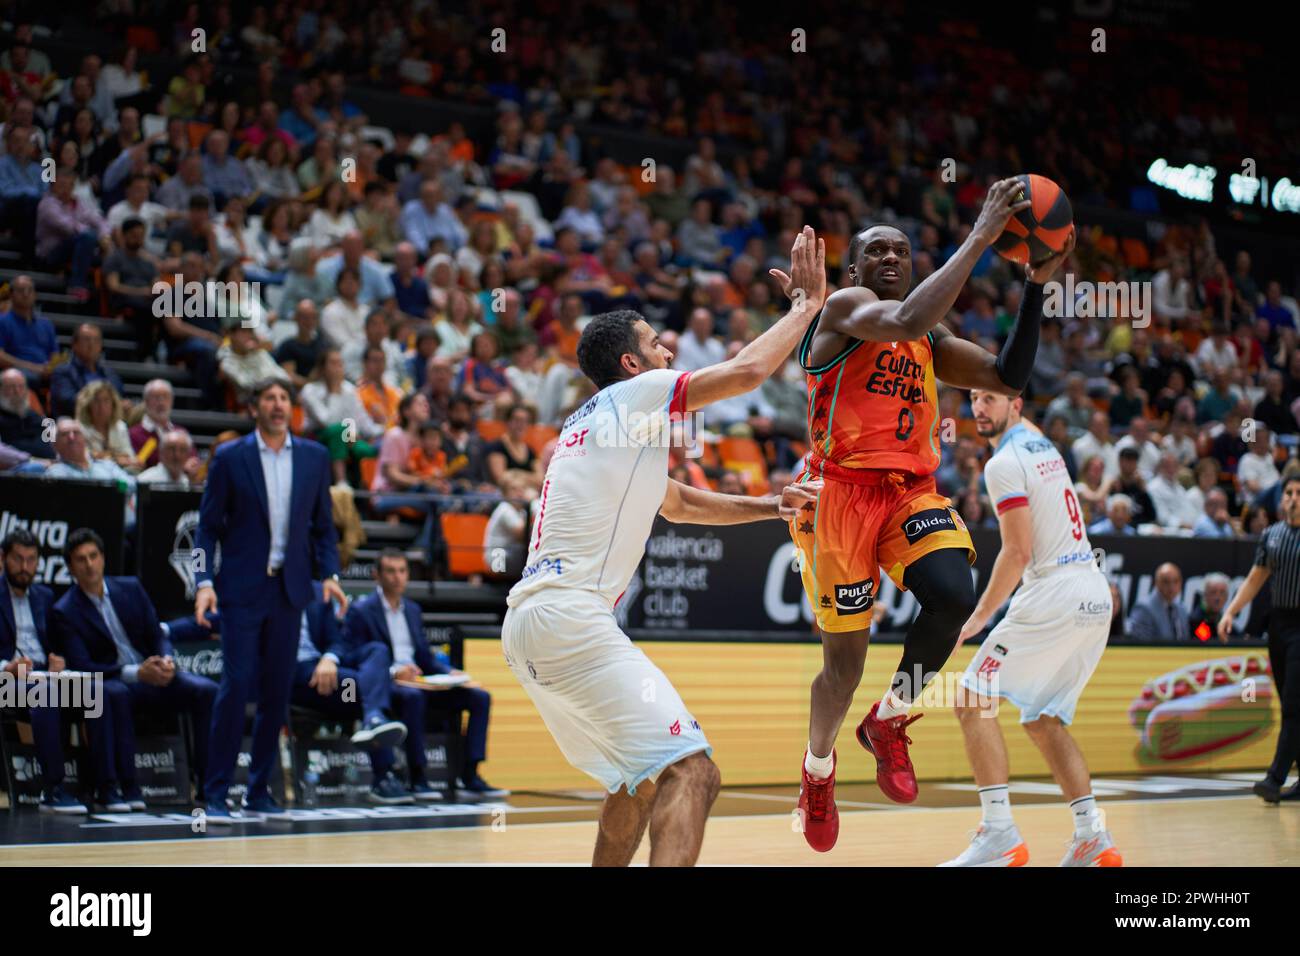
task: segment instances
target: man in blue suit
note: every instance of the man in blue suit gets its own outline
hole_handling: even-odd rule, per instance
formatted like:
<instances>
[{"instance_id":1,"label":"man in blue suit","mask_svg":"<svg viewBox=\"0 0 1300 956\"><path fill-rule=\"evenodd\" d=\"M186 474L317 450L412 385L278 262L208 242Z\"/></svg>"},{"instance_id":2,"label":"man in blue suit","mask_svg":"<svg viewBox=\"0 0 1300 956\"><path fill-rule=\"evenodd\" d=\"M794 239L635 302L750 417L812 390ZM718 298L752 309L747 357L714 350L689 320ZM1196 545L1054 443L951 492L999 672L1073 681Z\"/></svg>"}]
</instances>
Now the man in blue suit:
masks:
<instances>
[{"instance_id":1,"label":"man in blue suit","mask_svg":"<svg viewBox=\"0 0 1300 956\"><path fill-rule=\"evenodd\" d=\"M39 561L39 546L36 538L27 529L14 529L0 544L4 570L0 577L0 666L7 680L24 680L27 672L47 671L55 674L66 669L66 661L61 655L51 652L51 644L47 637L47 617L54 600L50 589L34 581ZM43 792L40 807L41 811L61 814L85 814L89 809L64 789L65 765L59 708L29 706L27 710L41 772ZM86 718L91 739L90 747L97 783L106 792L117 789L116 776L103 737L111 721L100 707L100 716Z\"/></svg>"},{"instance_id":2,"label":"man in blue suit","mask_svg":"<svg viewBox=\"0 0 1300 956\"><path fill-rule=\"evenodd\" d=\"M286 384L267 380L253 389L249 404L257 427L250 435L220 448L211 460L201 505L197 532L195 620L208 627L207 614L221 608L224 673L211 724L213 749L206 786L208 823L233 823L226 800L243 734L245 706L256 685L258 707L253 729L249 786L242 805L247 819L283 815L270 794L269 782L290 697L302 610L314 599L313 580L321 579L323 600L337 602L341 616L348 601L338 581L338 554L329 488L331 472L328 452L318 443L290 435L292 397Z\"/></svg>"},{"instance_id":3,"label":"man in blue suit","mask_svg":"<svg viewBox=\"0 0 1300 956\"><path fill-rule=\"evenodd\" d=\"M413 797L392 771L395 760L392 748L406 737L406 728L400 722L387 719L383 714L390 704L392 684L390 675L391 655L387 646L377 642L347 646L340 625L329 604L315 601L302 611L292 698L294 703L344 720L362 713L363 727L352 736L352 742L369 748L373 776L370 797L374 802L386 804L411 803Z\"/></svg>"},{"instance_id":4,"label":"man in blue suit","mask_svg":"<svg viewBox=\"0 0 1300 956\"><path fill-rule=\"evenodd\" d=\"M381 552L376 567L377 591L357 600L346 619L348 645L353 647L379 641L390 650L393 662L391 672L394 680L414 680L422 675L455 673L451 668L437 662L424 636L419 606L403 595L409 582L409 566L404 553L389 547ZM417 799L430 799L433 791L425 778L426 756L424 742L426 701L433 696L432 705L470 712L466 736L466 758L457 780L457 789L479 797L505 796L508 792L490 786L478 775L478 764L485 759L491 695L481 688L459 687L437 693L394 684L392 691L394 712L407 727L406 753L410 771L410 790Z\"/></svg>"},{"instance_id":5,"label":"man in blue suit","mask_svg":"<svg viewBox=\"0 0 1300 956\"><path fill-rule=\"evenodd\" d=\"M202 782L208 754L208 730L218 687L211 679L177 670L171 654L171 643L146 592L135 577L105 577L104 541L90 528L78 528L69 535L65 547L65 561L75 583L52 607L49 622L51 644L63 653L71 670L103 674L104 709L110 716L110 759L122 788L108 794L105 802L126 803L131 810L146 810L145 800L136 782L134 709L140 708L189 713L194 727L194 766L196 778Z\"/></svg>"}]
</instances>

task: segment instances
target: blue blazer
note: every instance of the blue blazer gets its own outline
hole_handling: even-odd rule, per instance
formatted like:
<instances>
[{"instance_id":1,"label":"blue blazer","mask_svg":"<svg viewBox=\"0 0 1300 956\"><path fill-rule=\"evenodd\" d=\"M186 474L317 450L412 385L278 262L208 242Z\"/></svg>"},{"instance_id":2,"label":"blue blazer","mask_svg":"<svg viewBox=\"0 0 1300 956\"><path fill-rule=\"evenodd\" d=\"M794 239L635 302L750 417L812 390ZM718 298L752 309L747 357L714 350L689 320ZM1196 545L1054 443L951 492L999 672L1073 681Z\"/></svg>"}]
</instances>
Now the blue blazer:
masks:
<instances>
[{"instance_id":1,"label":"blue blazer","mask_svg":"<svg viewBox=\"0 0 1300 956\"><path fill-rule=\"evenodd\" d=\"M319 589L314 587L315 596L312 602L305 608L311 640L321 654L332 652L341 662L347 649L342 625L334 614L334 606L320 600ZM220 637L222 624L221 616L219 611L208 618L212 625L210 630L198 624L191 615L168 622L168 629L172 641L199 641Z\"/></svg>"},{"instance_id":2,"label":"blue blazer","mask_svg":"<svg viewBox=\"0 0 1300 956\"><path fill-rule=\"evenodd\" d=\"M0 572L0 661L7 661L13 659L17 652L16 622L7 580ZM44 585L33 582L26 591L38 639L48 658L52 648L47 636L47 617L54 602L52 590Z\"/></svg>"},{"instance_id":3,"label":"blue blazer","mask_svg":"<svg viewBox=\"0 0 1300 956\"><path fill-rule=\"evenodd\" d=\"M220 448L212 458L201 502L195 546L207 557L207 568L195 575L198 583L213 581L220 601L251 607L269 601L280 582L266 575L271 543L267 492L255 432ZM293 471L287 539L282 574L284 592L293 607L301 609L313 601L312 582L338 574L339 565L330 494L331 469L328 451L320 444L294 435L292 439ZM213 576L213 563L219 543L221 552L221 570Z\"/></svg>"},{"instance_id":4,"label":"blue blazer","mask_svg":"<svg viewBox=\"0 0 1300 956\"><path fill-rule=\"evenodd\" d=\"M349 647L354 648L373 641L384 644L392 651L393 645L387 624L381 596L378 592L373 592L352 603L345 620L346 639ZM424 635L419 606L412 600L403 597L402 606L414 647L415 662L423 674L437 674L448 673L450 669L438 663Z\"/></svg>"},{"instance_id":5,"label":"blue blazer","mask_svg":"<svg viewBox=\"0 0 1300 956\"><path fill-rule=\"evenodd\" d=\"M49 621L50 638L56 652L64 655L70 670L101 672L108 678L120 677L122 666L118 661L118 649L100 612L82 590L74 584L53 606ZM136 577L106 577L109 599L132 645L142 658L171 655L172 651L170 640L159 622L154 606Z\"/></svg>"}]
</instances>

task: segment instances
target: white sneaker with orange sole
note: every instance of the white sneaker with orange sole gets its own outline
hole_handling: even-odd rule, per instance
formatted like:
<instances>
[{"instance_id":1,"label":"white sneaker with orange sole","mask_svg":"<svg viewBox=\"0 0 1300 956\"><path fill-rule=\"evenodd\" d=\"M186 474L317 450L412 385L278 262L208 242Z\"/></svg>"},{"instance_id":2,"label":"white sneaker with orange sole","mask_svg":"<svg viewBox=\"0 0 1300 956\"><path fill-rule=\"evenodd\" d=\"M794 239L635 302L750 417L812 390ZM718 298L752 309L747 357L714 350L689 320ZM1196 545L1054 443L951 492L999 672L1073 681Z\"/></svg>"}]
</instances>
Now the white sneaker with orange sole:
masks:
<instances>
[{"instance_id":1,"label":"white sneaker with orange sole","mask_svg":"<svg viewBox=\"0 0 1300 956\"><path fill-rule=\"evenodd\" d=\"M945 867L1014 867L1023 866L1028 862L1029 852L1015 825L993 829L982 824L972 835L971 844L956 858L940 864Z\"/></svg>"},{"instance_id":2,"label":"white sneaker with orange sole","mask_svg":"<svg viewBox=\"0 0 1300 956\"><path fill-rule=\"evenodd\" d=\"M1063 867L1123 867L1123 860L1108 831L1103 831L1096 836L1085 838L1076 837L1067 843L1067 852L1060 864Z\"/></svg>"}]
</instances>

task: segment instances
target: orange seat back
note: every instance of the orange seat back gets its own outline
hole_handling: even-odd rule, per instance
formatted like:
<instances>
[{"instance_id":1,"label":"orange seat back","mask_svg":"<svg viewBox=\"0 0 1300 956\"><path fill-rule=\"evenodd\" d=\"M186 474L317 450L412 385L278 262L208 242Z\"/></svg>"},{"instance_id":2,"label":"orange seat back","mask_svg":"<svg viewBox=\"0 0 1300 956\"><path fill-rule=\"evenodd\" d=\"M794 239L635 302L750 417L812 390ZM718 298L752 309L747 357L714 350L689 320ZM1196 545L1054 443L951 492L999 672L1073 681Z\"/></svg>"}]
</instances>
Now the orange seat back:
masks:
<instances>
[{"instance_id":1,"label":"orange seat back","mask_svg":"<svg viewBox=\"0 0 1300 956\"><path fill-rule=\"evenodd\" d=\"M364 487L367 490L371 488L377 473L378 458L374 457L360 458L359 464L361 480Z\"/></svg>"},{"instance_id":2,"label":"orange seat back","mask_svg":"<svg viewBox=\"0 0 1300 956\"><path fill-rule=\"evenodd\" d=\"M756 495L768 493L769 486L766 461L759 445L754 440L747 438L723 438L719 443L718 452L724 468L740 473L750 493Z\"/></svg>"},{"instance_id":3,"label":"orange seat back","mask_svg":"<svg viewBox=\"0 0 1300 956\"><path fill-rule=\"evenodd\" d=\"M480 514L456 513L444 513L439 516L447 552L448 566L452 577L467 577L473 574L488 574L489 569L484 559L485 535L488 523L488 516Z\"/></svg>"},{"instance_id":4,"label":"orange seat back","mask_svg":"<svg viewBox=\"0 0 1300 956\"><path fill-rule=\"evenodd\" d=\"M529 427L525 435L525 442L534 453L540 456L547 443L558 436L558 430L548 425L537 424Z\"/></svg>"},{"instance_id":5,"label":"orange seat back","mask_svg":"<svg viewBox=\"0 0 1300 956\"><path fill-rule=\"evenodd\" d=\"M506 430L506 423L495 419L479 419L476 426L479 435L486 442L496 441Z\"/></svg>"}]
</instances>

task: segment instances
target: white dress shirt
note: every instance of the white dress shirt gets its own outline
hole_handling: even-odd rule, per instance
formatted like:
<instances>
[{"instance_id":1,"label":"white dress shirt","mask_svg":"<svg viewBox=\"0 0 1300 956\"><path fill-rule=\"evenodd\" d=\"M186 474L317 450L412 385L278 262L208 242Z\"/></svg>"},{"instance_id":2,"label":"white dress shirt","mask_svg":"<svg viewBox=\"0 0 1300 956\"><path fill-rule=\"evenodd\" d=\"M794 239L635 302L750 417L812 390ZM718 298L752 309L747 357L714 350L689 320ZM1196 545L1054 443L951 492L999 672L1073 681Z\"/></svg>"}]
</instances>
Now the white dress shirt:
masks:
<instances>
[{"instance_id":1,"label":"white dress shirt","mask_svg":"<svg viewBox=\"0 0 1300 956\"><path fill-rule=\"evenodd\" d=\"M392 647L393 671L402 666L415 663L413 638L410 632L404 612L403 601L399 598L396 610L391 607L381 589L376 589L383 609Z\"/></svg>"},{"instance_id":2,"label":"white dress shirt","mask_svg":"<svg viewBox=\"0 0 1300 956\"><path fill-rule=\"evenodd\" d=\"M136 683L138 679L138 671L143 659L131 643L109 597L109 586L106 579L102 583L103 595L96 595L83 589L83 592L95 606L101 615L110 634L118 650L118 663L124 666L120 676L125 683Z\"/></svg>"},{"instance_id":3,"label":"white dress shirt","mask_svg":"<svg viewBox=\"0 0 1300 956\"><path fill-rule=\"evenodd\" d=\"M271 539L268 561L268 572L278 569L283 565L289 530L290 508L293 470L292 451L292 434L286 433L284 444L278 452L271 449L265 442L259 429L255 433L266 487Z\"/></svg>"}]
</instances>

